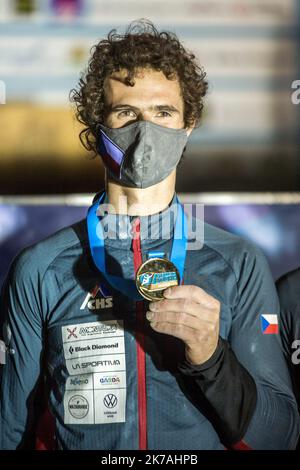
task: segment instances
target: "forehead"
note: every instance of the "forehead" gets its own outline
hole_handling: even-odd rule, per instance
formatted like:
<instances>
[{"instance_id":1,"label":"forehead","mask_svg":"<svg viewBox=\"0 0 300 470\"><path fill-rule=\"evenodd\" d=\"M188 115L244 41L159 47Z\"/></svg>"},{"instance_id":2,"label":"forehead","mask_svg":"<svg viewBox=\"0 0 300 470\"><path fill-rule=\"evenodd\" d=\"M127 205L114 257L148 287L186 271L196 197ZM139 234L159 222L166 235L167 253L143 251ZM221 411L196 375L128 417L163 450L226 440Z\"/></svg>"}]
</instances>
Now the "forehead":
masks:
<instances>
[{"instance_id":1,"label":"forehead","mask_svg":"<svg viewBox=\"0 0 300 470\"><path fill-rule=\"evenodd\" d=\"M114 72L110 77L106 78L104 85L105 99L107 105L114 105L124 103L139 106L154 104L172 104L176 106L182 106L183 102L181 94L180 84L177 78L170 80L166 78L163 72L149 69L144 69L137 72L137 74L134 78L134 86L129 86L122 82L126 75L126 71Z\"/></svg>"}]
</instances>

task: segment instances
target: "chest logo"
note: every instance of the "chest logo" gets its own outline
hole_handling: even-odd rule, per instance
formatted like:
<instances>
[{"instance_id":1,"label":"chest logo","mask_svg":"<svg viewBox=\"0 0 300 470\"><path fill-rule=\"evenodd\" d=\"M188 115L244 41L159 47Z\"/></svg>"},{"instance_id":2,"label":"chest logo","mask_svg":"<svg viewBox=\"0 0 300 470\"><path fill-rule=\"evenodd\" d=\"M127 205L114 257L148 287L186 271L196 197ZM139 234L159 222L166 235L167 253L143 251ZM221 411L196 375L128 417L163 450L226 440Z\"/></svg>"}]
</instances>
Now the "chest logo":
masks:
<instances>
[{"instance_id":1,"label":"chest logo","mask_svg":"<svg viewBox=\"0 0 300 470\"><path fill-rule=\"evenodd\" d=\"M79 310L83 310L86 308L95 311L113 307L113 297L110 295L105 287L97 284L86 296Z\"/></svg>"},{"instance_id":2,"label":"chest logo","mask_svg":"<svg viewBox=\"0 0 300 470\"><path fill-rule=\"evenodd\" d=\"M77 328L77 327L72 328L74 329L67 328L68 335L68 339L70 339L72 337L77 338L77 336L75 332L76 332Z\"/></svg>"}]
</instances>

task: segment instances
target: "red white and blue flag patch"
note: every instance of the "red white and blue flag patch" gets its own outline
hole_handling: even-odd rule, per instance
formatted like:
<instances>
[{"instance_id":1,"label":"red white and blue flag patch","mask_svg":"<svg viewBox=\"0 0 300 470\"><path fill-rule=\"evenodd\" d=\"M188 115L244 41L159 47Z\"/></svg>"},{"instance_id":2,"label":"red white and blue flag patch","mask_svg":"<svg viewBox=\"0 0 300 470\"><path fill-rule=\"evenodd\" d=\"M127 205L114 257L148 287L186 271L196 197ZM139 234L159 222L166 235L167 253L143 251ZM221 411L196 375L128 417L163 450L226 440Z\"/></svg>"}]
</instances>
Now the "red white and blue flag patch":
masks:
<instances>
[{"instance_id":1,"label":"red white and blue flag patch","mask_svg":"<svg viewBox=\"0 0 300 470\"><path fill-rule=\"evenodd\" d=\"M262 315L261 316L261 323L262 333L265 334L277 334L279 333L278 316L275 314L264 314Z\"/></svg>"}]
</instances>

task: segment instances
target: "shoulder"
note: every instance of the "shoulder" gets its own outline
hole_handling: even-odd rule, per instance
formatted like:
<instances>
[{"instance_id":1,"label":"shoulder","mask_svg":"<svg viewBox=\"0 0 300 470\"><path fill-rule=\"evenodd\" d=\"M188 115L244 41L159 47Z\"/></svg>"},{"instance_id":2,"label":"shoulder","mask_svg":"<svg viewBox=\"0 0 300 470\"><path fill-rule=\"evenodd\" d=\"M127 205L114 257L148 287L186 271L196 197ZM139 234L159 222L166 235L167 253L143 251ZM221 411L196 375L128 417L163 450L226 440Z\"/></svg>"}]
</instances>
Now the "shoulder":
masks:
<instances>
[{"instance_id":1,"label":"shoulder","mask_svg":"<svg viewBox=\"0 0 300 470\"><path fill-rule=\"evenodd\" d=\"M10 275L13 279L28 278L41 278L54 261L65 254L71 249L77 246L79 249L82 244L86 243L85 228L85 219L70 226L68 226L58 231L44 239L30 246L23 249L13 260L10 270Z\"/></svg>"},{"instance_id":2,"label":"shoulder","mask_svg":"<svg viewBox=\"0 0 300 470\"><path fill-rule=\"evenodd\" d=\"M260 248L252 242L241 237L206 223L204 225L204 246L213 251L229 265L234 272L237 278L239 278L241 272L250 271L256 267L260 269L265 269L270 270L264 254Z\"/></svg>"},{"instance_id":3,"label":"shoulder","mask_svg":"<svg viewBox=\"0 0 300 470\"><path fill-rule=\"evenodd\" d=\"M281 304L284 309L296 308L294 307L300 306L300 268L299 268L287 273L281 277L277 280L276 285Z\"/></svg>"}]
</instances>

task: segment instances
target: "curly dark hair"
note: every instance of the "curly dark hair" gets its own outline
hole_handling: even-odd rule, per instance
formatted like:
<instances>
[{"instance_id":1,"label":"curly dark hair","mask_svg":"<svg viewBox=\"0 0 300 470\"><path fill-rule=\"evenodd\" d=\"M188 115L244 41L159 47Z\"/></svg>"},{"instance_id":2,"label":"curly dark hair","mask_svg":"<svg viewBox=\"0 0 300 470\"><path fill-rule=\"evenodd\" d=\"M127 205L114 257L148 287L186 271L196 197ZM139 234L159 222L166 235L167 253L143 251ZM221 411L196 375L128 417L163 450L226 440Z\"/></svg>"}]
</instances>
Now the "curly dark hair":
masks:
<instances>
[{"instance_id":1,"label":"curly dark hair","mask_svg":"<svg viewBox=\"0 0 300 470\"><path fill-rule=\"evenodd\" d=\"M199 124L203 108L203 100L208 88L208 84L206 80L206 74L201 66L197 64L194 54L185 49L175 34L167 31L159 32L149 20L142 19L133 22L129 25L124 35L118 34L115 29L110 31L107 38L102 40L91 48L91 56L87 69L79 81L79 89L72 89L70 93L70 99L76 106L76 117L78 121L86 126L80 133L80 141L86 149L97 154L96 133L97 124L103 122L105 117L106 107L104 92L104 80L114 72L124 69L128 72L123 80L126 85L134 87L134 78L138 70L142 68L150 68L157 71L162 71L168 80L179 79L184 105L184 122L186 127Z\"/></svg>"}]
</instances>

